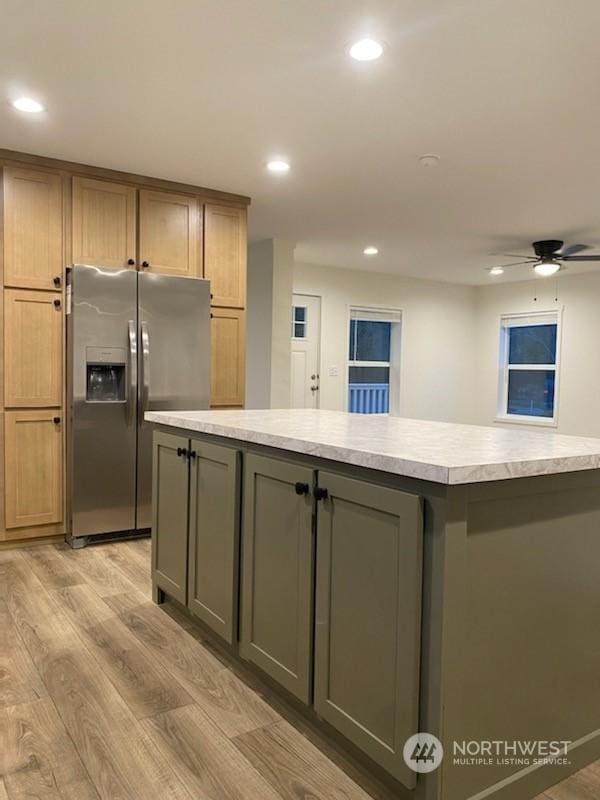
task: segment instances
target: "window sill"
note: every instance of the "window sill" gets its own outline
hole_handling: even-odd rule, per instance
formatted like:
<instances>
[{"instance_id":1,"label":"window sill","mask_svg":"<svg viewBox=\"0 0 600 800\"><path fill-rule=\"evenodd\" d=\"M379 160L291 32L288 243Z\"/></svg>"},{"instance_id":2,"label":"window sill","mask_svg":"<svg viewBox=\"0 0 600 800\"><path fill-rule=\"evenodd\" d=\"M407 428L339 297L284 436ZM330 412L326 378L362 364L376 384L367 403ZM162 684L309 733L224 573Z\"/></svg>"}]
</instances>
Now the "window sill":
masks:
<instances>
[{"instance_id":1,"label":"window sill","mask_svg":"<svg viewBox=\"0 0 600 800\"><path fill-rule=\"evenodd\" d=\"M556 428L558 427L558 420L554 418L530 417L518 415L497 415L494 421L498 423L519 424L533 426Z\"/></svg>"}]
</instances>

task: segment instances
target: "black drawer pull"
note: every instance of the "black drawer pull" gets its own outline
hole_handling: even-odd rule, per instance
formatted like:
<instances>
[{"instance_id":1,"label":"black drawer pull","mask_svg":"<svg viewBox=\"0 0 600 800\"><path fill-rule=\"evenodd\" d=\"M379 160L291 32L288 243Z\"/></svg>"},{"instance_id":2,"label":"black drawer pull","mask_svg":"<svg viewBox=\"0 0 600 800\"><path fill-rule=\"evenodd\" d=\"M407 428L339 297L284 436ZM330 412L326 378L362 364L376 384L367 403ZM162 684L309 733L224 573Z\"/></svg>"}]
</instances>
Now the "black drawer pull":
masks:
<instances>
[{"instance_id":1,"label":"black drawer pull","mask_svg":"<svg viewBox=\"0 0 600 800\"><path fill-rule=\"evenodd\" d=\"M296 482L294 487L297 495L304 495L308 494L310 489L309 484L301 482Z\"/></svg>"},{"instance_id":2,"label":"black drawer pull","mask_svg":"<svg viewBox=\"0 0 600 800\"><path fill-rule=\"evenodd\" d=\"M195 450L190 450L188 456L189 454L189 459L191 460L195 459L197 454Z\"/></svg>"},{"instance_id":3,"label":"black drawer pull","mask_svg":"<svg viewBox=\"0 0 600 800\"><path fill-rule=\"evenodd\" d=\"M178 447L176 453L177 451L177 456L182 456L187 457L187 449L185 448Z\"/></svg>"},{"instance_id":4,"label":"black drawer pull","mask_svg":"<svg viewBox=\"0 0 600 800\"><path fill-rule=\"evenodd\" d=\"M61 308L61 300L57 299L56 298L53 302L54 306L58 309Z\"/></svg>"},{"instance_id":5,"label":"black drawer pull","mask_svg":"<svg viewBox=\"0 0 600 800\"><path fill-rule=\"evenodd\" d=\"M324 500L328 498L328 491L326 488L316 487L313 492L314 496L317 501Z\"/></svg>"},{"instance_id":6,"label":"black drawer pull","mask_svg":"<svg viewBox=\"0 0 600 800\"><path fill-rule=\"evenodd\" d=\"M61 277L59 276L57 276L53 278L53 282L56 287L60 287L61 285Z\"/></svg>"},{"instance_id":7,"label":"black drawer pull","mask_svg":"<svg viewBox=\"0 0 600 800\"><path fill-rule=\"evenodd\" d=\"M57 425L60 424L61 420L62 419L58 416L54 416L56 417L53 417L53 423Z\"/></svg>"}]
</instances>

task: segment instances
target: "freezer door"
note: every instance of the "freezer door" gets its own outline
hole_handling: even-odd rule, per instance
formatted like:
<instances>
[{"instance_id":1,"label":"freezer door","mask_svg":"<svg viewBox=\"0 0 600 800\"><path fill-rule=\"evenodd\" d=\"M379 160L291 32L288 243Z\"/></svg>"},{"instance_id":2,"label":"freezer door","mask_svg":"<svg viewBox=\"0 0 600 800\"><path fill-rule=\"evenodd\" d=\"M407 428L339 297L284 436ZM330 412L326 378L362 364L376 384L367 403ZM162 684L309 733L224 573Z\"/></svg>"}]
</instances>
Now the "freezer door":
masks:
<instances>
[{"instance_id":1,"label":"freezer door","mask_svg":"<svg viewBox=\"0 0 600 800\"><path fill-rule=\"evenodd\" d=\"M137 406L136 302L138 277L134 271L75 265L70 272L70 312L68 316L68 381L71 415L69 439L69 466L72 490L70 505L72 537L108 532L135 529Z\"/></svg>"},{"instance_id":2,"label":"freezer door","mask_svg":"<svg viewBox=\"0 0 600 800\"><path fill-rule=\"evenodd\" d=\"M140 347L139 370L137 516L137 528L142 529L151 527L152 457L152 425L143 422L143 413L148 410L191 410L208 408L210 384L210 283L206 280L139 272L138 296L139 300L139 339Z\"/></svg>"}]
</instances>

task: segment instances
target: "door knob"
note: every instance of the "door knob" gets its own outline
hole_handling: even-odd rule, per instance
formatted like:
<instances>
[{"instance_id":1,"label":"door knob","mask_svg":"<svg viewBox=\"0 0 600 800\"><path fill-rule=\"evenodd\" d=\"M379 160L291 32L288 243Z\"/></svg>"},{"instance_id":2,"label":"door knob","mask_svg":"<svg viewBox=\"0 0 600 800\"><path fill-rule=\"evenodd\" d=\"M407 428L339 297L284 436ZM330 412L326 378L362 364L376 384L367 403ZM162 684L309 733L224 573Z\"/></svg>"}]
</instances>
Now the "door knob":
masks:
<instances>
[{"instance_id":1,"label":"door knob","mask_svg":"<svg viewBox=\"0 0 600 800\"><path fill-rule=\"evenodd\" d=\"M308 494L310 489L309 484L301 482L296 482L294 487L297 495L304 495Z\"/></svg>"},{"instance_id":2,"label":"door knob","mask_svg":"<svg viewBox=\"0 0 600 800\"><path fill-rule=\"evenodd\" d=\"M324 500L328 498L328 491L326 488L316 487L313 492L314 496L317 501Z\"/></svg>"}]
</instances>

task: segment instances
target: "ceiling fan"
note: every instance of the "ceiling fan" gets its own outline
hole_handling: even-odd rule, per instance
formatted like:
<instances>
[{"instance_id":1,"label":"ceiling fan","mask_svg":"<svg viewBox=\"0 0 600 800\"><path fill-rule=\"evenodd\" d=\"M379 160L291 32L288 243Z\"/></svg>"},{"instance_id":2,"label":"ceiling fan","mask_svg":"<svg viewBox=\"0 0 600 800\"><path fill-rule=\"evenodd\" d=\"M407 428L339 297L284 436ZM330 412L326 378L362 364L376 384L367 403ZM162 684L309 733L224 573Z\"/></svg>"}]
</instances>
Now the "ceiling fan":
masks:
<instances>
[{"instance_id":1,"label":"ceiling fan","mask_svg":"<svg viewBox=\"0 0 600 800\"><path fill-rule=\"evenodd\" d=\"M575 244L565 248L562 240L543 240L531 243L536 256L529 256L522 254L512 254L506 253L498 254L513 258L519 258L523 260L493 267L488 270L491 275L497 275L502 274L505 268L523 265L531 265L537 274L546 277L553 275L563 267L563 262L600 262L600 255L577 255L585 250L592 248L588 245Z\"/></svg>"}]
</instances>

